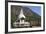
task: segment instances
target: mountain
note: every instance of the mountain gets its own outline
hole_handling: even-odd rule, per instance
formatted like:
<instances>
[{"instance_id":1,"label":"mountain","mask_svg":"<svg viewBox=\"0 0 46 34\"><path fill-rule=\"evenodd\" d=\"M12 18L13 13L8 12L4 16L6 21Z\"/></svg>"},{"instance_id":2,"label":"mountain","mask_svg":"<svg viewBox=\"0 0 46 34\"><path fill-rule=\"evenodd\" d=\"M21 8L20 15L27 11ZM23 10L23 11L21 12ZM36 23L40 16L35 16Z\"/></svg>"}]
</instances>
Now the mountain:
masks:
<instances>
[{"instance_id":1,"label":"mountain","mask_svg":"<svg viewBox=\"0 0 46 34\"><path fill-rule=\"evenodd\" d=\"M23 12L25 16L29 16L34 15L38 17L40 17L40 15L39 15L34 12L33 13L33 9L32 11L31 9L27 7L17 6L11 6L12 8L12 15L19 15L20 13L21 7L23 10Z\"/></svg>"}]
</instances>

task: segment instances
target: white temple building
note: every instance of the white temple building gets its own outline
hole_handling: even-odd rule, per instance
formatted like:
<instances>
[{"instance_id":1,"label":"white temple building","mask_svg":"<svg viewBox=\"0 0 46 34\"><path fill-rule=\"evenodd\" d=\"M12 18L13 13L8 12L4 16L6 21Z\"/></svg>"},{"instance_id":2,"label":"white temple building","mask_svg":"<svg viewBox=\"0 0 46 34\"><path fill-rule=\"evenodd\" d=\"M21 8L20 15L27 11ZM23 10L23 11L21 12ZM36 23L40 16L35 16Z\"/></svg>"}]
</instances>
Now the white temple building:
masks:
<instances>
[{"instance_id":1,"label":"white temple building","mask_svg":"<svg viewBox=\"0 0 46 34\"><path fill-rule=\"evenodd\" d=\"M24 14L23 15L23 10L22 7L20 13L18 17L20 20L20 24L24 24L24 19L26 18Z\"/></svg>"},{"instance_id":2,"label":"white temple building","mask_svg":"<svg viewBox=\"0 0 46 34\"><path fill-rule=\"evenodd\" d=\"M20 20L22 17L25 18L25 15L23 14L23 10L22 8L18 17Z\"/></svg>"},{"instance_id":3,"label":"white temple building","mask_svg":"<svg viewBox=\"0 0 46 34\"><path fill-rule=\"evenodd\" d=\"M26 17L23 12L23 11L22 7L20 13L18 16L18 18L19 22L14 22L13 25L15 27L23 27L28 26L29 28L30 24L29 22L25 22L25 20L24 20ZM23 24L23 25L22 26L22 24Z\"/></svg>"}]
</instances>

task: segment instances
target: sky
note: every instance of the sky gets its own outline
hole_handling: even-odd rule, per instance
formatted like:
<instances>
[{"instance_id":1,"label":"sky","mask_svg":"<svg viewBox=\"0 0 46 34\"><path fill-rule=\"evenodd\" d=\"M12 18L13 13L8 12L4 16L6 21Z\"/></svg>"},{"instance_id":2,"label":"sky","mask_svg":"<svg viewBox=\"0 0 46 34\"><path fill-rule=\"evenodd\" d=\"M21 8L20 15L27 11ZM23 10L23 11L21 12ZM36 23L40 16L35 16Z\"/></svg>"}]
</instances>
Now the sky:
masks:
<instances>
[{"instance_id":1,"label":"sky","mask_svg":"<svg viewBox=\"0 0 46 34\"><path fill-rule=\"evenodd\" d=\"M27 7L29 8L34 12L41 16L41 6L29 6L31 7Z\"/></svg>"}]
</instances>

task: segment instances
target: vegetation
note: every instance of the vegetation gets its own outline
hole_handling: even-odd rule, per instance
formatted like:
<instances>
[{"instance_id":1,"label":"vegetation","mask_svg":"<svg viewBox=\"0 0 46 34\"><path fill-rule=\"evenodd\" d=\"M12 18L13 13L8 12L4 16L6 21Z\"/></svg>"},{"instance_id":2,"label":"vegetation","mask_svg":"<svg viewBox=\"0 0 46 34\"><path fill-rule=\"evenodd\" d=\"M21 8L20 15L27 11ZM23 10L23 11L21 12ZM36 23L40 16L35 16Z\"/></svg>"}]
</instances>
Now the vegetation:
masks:
<instances>
[{"instance_id":1,"label":"vegetation","mask_svg":"<svg viewBox=\"0 0 46 34\"><path fill-rule=\"evenodd\" d=\"M12 24L14 22L15 22L17 17L16 16L12 16L11 19Z\"/></svg>"},{"instance_id":2,"label":"vegetation","mask_svg":"<svg viewBox=\"0 0 46 34\"><path fill-rule=\"evenodd\" d=\"M35 20L36 20L40 19L41 21L41 17L39 16L37 16L33 14L32 16L26 16L26 20L30 22L30 21Z\"/></svg>"}]
</instances>

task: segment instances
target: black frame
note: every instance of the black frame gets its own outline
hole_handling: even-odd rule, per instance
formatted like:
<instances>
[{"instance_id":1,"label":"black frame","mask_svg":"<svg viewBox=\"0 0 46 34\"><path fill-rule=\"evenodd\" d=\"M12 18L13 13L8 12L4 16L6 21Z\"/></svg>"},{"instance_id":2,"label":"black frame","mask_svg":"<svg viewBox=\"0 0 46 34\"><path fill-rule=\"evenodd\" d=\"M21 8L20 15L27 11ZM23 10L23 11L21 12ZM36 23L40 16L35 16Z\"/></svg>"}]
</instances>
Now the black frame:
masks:
<instances>
[{"instance_id":1,"label":"black frame","mask_svg":"<svg viewBox=\"0 0 46 34\"><path fill-rule=\"evenodd\" d=\"M17 33L28 32L36 32L41 31L45 31L45 3L43 2L30 2L18 1L5 1L5 33ZM21 3L27 3L38 4L43 4L43 12L44 10L43 15L43 20L44 18L43 23L44 21L43 26L43 30L35 30L29 31L25 31L13 32L8 32L8 2L12 2Z\"/></svg>"}]
</instances>

